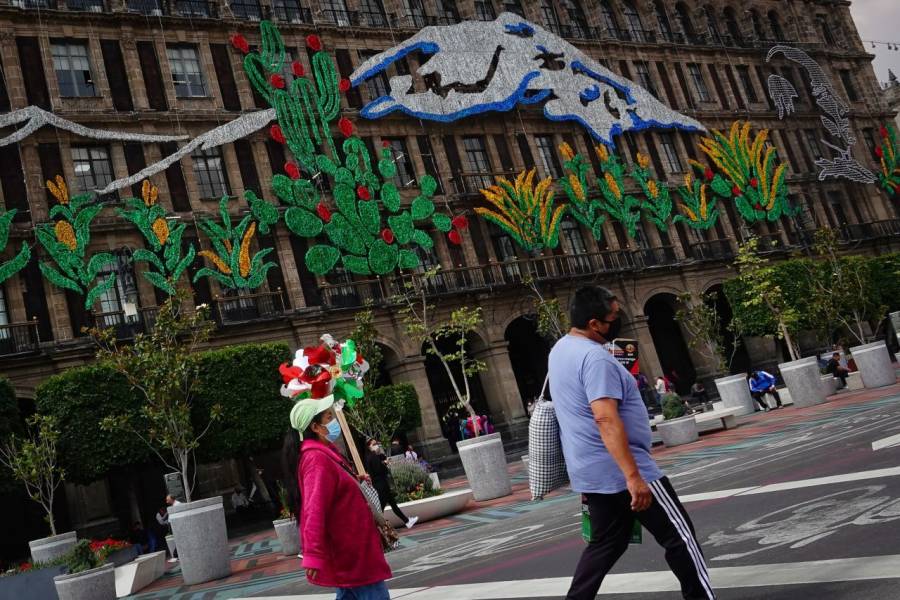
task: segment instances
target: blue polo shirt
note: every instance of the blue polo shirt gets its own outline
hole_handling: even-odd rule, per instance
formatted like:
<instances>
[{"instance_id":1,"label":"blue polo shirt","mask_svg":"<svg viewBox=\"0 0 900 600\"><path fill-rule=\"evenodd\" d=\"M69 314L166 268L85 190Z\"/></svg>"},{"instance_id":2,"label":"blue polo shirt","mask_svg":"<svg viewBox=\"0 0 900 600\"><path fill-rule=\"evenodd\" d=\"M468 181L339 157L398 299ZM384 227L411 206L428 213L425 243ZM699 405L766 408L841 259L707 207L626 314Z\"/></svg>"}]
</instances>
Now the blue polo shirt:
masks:
<instances>
[{"instance_id":1,"label":"blue polo shirt","mask_svg":"<svg viewBox=\"0 0 900 600\"><path fill-rule=\"evenodd\" d=\"M581 336L567 335L555 344L549 356L549 384L554 407L559 424L562 445L572 489L580 493L614 494L627 489L625 477L603 443L590 406L592 401L602 398L612 398L618 401L618 411L624 425L630 449L641 475L648 484L664 476L651 456L652 439L647 410L633 376L601 345Z\"/></svg>"}]
</instances>

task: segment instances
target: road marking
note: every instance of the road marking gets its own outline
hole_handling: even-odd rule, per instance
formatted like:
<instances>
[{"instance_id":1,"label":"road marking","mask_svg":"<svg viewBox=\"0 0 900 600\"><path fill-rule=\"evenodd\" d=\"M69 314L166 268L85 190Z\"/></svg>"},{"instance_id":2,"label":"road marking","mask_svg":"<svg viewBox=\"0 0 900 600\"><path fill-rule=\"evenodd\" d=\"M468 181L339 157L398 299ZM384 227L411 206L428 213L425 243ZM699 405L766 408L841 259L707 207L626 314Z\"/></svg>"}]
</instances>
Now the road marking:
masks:
<instances>
[{"instance_id":1,"label":"road marking","mask_svg":"<svg viewBox=\"0 0 900 600\"><path fill-rule=\"evenodd\" d=\"M872 449L873 451L900 446L900 434L892 436L872 442Z\"/></svg>"},{"instance_id":2,"label":"road marking","mask_svg":"<svg viewBox=\"0 0 900 600\"><path fill-rule=\"evenodd\" d=\"M871 470L817 478L742 488L737 488L680 496L681 503L688 503L709 500L728 498L737 496L763 494L804 488L882 478L896 476L900 476L900 467Z\"/></svg>"},{"instance_id":3,"label":"road marking","mask_svg":"<svg viewBox=\"0 0 900 600\"><path fill-rule=\"evenodd\" d=\"M879 556L733 567L711 568L710 573L715 588L722 589L761 587L888 579L900 579L900 555ZM391 590L391 597L395 600L508 600L523 598L548 598L565 596L571 581L570 577L490 582L427 588L418 587ZM611 575L604 580L600 595L631 593L674 592L680 591L680 584L669 570ZM243 600L334 600L334 592L323 594L247 598Z\"/></svg>"}]
</instances>

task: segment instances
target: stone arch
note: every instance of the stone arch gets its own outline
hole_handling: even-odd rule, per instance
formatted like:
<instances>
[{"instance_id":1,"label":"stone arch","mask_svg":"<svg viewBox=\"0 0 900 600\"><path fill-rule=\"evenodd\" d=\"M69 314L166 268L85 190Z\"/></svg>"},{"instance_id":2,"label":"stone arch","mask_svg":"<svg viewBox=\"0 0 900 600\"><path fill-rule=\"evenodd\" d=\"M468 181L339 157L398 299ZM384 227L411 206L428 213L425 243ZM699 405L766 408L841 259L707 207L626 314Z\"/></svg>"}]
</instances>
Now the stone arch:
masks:
<instances>
[{"instance_id":1,"label":"stone arch","mask_svg":"<svg viewBox=\"0 0 900 600\"><path fill-rule=\"evenodd\" d=\"M678 394L687 395L696 377L696 370L681 328L675 319L678 302L678 296L670 292L658 292L647 299L644 305L644 313L647 317L649 331L662 369L665 375L672 379Z\"/></svg>"},{"instance_id":2,"label":"stone arch","mask_svg":"<svg viewBox=\"0 0 900 600\"><path fill-rule=\"evenodd\" d=\"M635 305L643 310L644 310L650 299L657 295L664 294L670 295L676 298L687 290L678 288L669 284L661 284L652 288L645 293ZM648 313L644 312L645 316Z\"/></svg>"},{"instance_id":3,"label":"stone arch","mask_svg":"<svg viewBox=\"0 0 900 600\"><path fill-rule=\"evenodd\" d=\"M722 282L711 283L704 287L704 297L714 296L714 304L720 320L720 334L724 341L724 351L730 373L747 372L750 367L750 358L745 347L736 337L729 325L733 318L733 312L730 304L724 293L723 284L725 277Z\"/></svg>"},{"instance_id":4,"label":"stone arch","mask_svg":"<svg viewBox=\"0 0 900 600\"><path fill-rule=\"evenodd\" d=\"M722 12L726 31L732 37L734 42L741 44L743 41L745 36L738 16L738 12L732 5L725 5Z\"/></svg>"},{"instance_id":5,"label":"stone arch","mask_svg":"<svg viewBox=\"0 0 900 600\"><path fill-rule=\"evenodd\" d=\"M425 370L438 418L444 420L452 411L458 401L446 369L438 357L428 351L428 342L424 342L420 350L425 359L424 364ZM469 377L471 401L474 409L481 414L489 413L487 401L480 374ZM470 334L467 338L467 351L471 355L487 346L484 340L479 334ZM449 353L454 351L452 342L448 340L439 340L437 345L442 352ZM461 369L458 363L451 363L450 368L456 381L461 382Z\"/></svg>"},{"instance_id":6,"label":"stone arch","mask_svg":"<svg viewBox=\"0 0 900 600\"><path fill-rule=\"evenodd\" d=\"M505 328L504 337L508 344L508 350L509 358L519 392L524 406L540 394L547 371L547 360L552 344L537 332L537 316L521 315L510 320Z\"/></svg>"}]
</instances>

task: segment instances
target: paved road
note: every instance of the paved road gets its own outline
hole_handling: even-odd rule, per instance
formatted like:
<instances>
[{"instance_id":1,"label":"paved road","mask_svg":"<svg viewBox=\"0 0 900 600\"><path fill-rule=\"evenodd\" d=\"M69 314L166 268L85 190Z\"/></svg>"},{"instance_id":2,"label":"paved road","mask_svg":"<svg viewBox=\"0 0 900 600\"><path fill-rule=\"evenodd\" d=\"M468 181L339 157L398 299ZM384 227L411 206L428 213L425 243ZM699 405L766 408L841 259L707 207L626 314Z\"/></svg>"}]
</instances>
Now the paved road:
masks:
<instances>
[{"instance_id":1,"label":"paved road","mask_svg":"<svg viewBox=\"0 0 900 600\"><path fill-rule=\"evenodd\" d=\"M900 599L900 446L882 442L900 434L900 396L861 403L837 402L815 409L786 409L754 417L737 429L702 441L698 449L676 455L664 452L658 457L692 515L720 598L725 600L814 598L818 600L869 598ZM583 544L580 538L580 499L570 494L550 500L524 515L458 533L443 532L413 548L389 554L395 577L390 583L393 597L414 600L468 600L557 599L563 597ZM677 583L668 571L661 550L645 533L644 544L632 546L604 584L600 597L657 600L679 598ZM325 600L334 597L299 581L257 595Z\"/></svg>"}]
</instances>

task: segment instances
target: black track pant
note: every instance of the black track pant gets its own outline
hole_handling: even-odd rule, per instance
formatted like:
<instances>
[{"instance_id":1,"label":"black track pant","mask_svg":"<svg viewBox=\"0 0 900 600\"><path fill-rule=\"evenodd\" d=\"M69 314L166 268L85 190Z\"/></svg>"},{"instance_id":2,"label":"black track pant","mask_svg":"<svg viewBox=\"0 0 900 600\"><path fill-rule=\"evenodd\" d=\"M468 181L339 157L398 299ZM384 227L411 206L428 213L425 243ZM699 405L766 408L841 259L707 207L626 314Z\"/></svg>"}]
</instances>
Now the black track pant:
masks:
<instances>
[{"instance_id":1,"label":"black track pant","mask_svg":"<svg viewBox=\"0 0 900 600\"><path fill-rule=\"evenodd\" d=\"M751 395L754 399L760 406L764 410L769 408L767 403L764 397L767 394L772 395L776 402L777 407L781 407L782 404L779 393L774 389L764 392L751 392Z\"/></svg>"},{"instance_id":2,"label":"black track pant","mask_svg":"<svg viewBox=\"0 0 900 600\"><path fill-rule=\"evenodd\" d=\"M388 487L387 489L381 488L376 488L380 502L382 511L384 510L385 506L390 505L394 513L403 523L407 523L409 520L399 507L393 494Z\"/></svg>"},{"instance_id":3,"label":"black track pant","mask_svg":"<svg viewBox=\"0 0 900 600\"><path fill-rule=\"evenodd\" d=\"M695 536L692 523L667 478L649 484L655 500L646 511L635 513L630 508L631 498L627 490L617 494L586 494L594 539L582 553L566 600L594 600L604 578L628 547L634 517L638 519L664 549L666 561L680 582L683 598L690 600L711 600L715 598L703 555Z\"/></svg>"}]
</instances>

